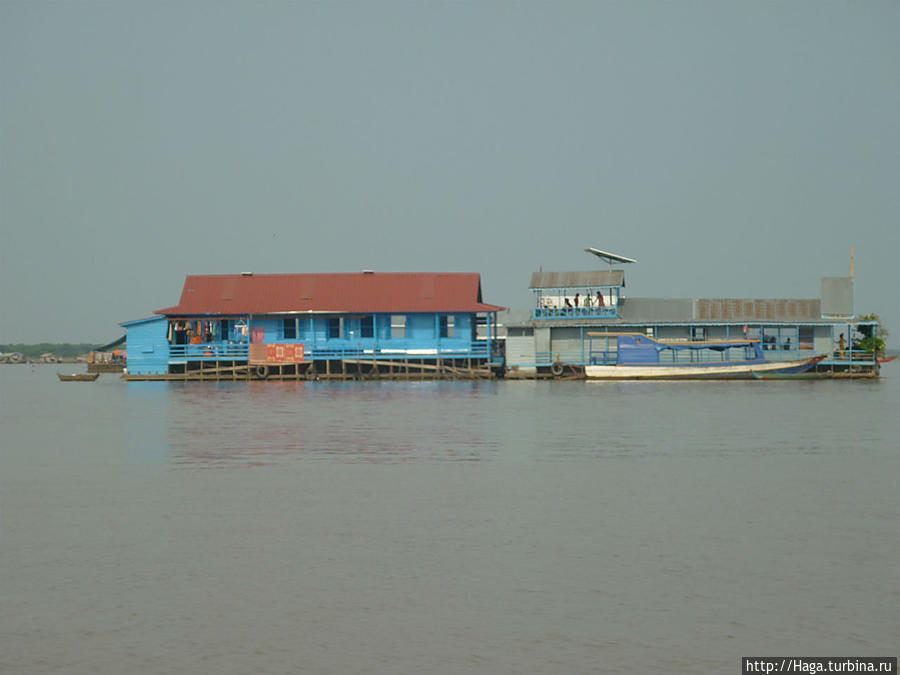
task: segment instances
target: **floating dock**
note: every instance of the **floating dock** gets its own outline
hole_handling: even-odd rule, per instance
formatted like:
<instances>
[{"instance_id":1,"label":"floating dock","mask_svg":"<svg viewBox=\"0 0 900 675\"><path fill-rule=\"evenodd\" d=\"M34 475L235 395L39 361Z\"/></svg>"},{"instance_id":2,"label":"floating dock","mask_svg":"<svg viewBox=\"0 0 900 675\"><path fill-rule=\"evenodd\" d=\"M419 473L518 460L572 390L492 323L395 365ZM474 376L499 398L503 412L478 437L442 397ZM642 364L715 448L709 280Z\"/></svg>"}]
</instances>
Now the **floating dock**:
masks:
<instances>
[{"instance_id":1,"label":"floating dock","mask_svg":"<svg viewBox=\"0 0 900 675\"><path fill-rule=\"evenodd\" d=\"M389 360L385 359L343 359L338 361L324 360L320 362L296 364L249 364L245 362L198 362L180 370L162 374L123 374L123 379L130 381L296 381L429 380L495 379L503 374L502 370L467 359L438 359L434 362L418 359Z\"/></svg>"},{"instance_id":2,"label":"floating dock","mask_svg":"<svg viewBox=\"0 0 900 675\"><path fill-rule=\"evenodd\" d=\"M826 354L812 371L834 379L879 377L880 363L873 350L883 348L878 317L853 313L853 277L822 278L820 298L627 298L624 271L612 267L637 260L591 248L586 251L609 264L606 270L549 272L539 271L530 277L535 306L524 312L511 311L483 302L480 275L473 273L238 274L186 276L179 304L155 311L152 317L125 322L127 351L126 380L211 381L494 379L583 379L592 367L631 363L629 355L621 359L615 335L634 334L674 352L689 344L738 342L754 346L757 361L790 363Z\"/></svg>"}]
</instances>

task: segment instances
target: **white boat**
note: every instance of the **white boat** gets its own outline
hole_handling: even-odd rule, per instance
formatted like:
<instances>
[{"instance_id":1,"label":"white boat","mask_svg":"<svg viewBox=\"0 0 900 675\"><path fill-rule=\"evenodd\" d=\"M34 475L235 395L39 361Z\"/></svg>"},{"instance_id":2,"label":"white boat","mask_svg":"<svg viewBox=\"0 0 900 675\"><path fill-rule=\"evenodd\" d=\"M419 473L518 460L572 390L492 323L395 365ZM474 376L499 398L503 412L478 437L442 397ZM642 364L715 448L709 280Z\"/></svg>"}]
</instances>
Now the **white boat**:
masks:
<instances>
[{"instance_id":1,"label":"white boat","mask_svg":"<svg viewBox=\"0 0 900 675\"><path fill-rule=\"evenodd\" d=\"M591 333L590 363L584 369L586 379L627 380L652 379L754 379L754 374L799 373L806 371L825 358L825 355L787 361L771 361L765 359L759 340L733 340L673 341L659 340L637 333Z\"/></svg>"}]
</instances>

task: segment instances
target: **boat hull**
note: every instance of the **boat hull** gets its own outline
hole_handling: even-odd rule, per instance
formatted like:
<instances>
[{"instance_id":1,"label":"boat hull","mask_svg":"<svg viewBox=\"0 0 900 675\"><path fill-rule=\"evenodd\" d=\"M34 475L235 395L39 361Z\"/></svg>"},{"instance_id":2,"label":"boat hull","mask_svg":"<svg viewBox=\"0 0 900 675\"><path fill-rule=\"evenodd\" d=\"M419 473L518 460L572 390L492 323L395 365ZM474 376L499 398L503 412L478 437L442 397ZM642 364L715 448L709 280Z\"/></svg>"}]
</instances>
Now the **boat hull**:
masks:
<instances>
[{"instance_id":1,"label":"boat hull","mask_svg":"<svg viewBox=\"0 0 900 675\"><path fill-rule=\"evenodd\" d=\"M782 362L771 362L699 364L597 365L585 366L585 375L587 379L608 380L689 380L723 379L728 380L755 378L754 374L799 373L809 369L824 357Z\"/></svg>"},{"instance_id":2,"label":"boat hull","mask_svg":"<svg viewBox=\"0 0 900 675\"><path fill-rule=\"evenodd\" d=\"M763 373L753 372L753 378L761 380L804 380L833 379L835 374L828 372L823 372L805 371L807 372L791 373L778 372L772 373Z\"/></svg>"},{"instance_id":3,"label":"boat hull","mask_svg":"<svg viewBox=\"0 0 900 675\"><path fill-rule=\"evenodd\" d=\"M77 381L82 382L93 382L99 377L99 373L87 374L74 374L66 375L57 373L59 380L65 382L73 382Z\"/></svg>"}]
</instances>

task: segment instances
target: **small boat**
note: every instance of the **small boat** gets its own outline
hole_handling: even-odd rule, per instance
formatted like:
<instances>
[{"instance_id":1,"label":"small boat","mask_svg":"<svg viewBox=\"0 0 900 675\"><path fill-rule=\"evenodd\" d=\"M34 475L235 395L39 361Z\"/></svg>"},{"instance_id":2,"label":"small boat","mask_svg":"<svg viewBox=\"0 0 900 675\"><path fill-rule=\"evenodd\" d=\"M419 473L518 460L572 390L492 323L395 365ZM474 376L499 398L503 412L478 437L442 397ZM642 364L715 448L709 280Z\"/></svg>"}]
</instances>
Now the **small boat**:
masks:
<instances>
[{"instance_id":1,"label":"small boat","mask_svg":"<svg viewBox=\"0 0 900 675\"><path fill-rule=\"evenodd\" d=\"M585 367L585 376L589 379L628 380L651 379L748 379L767 374L798 374L808 371L827 355L787 361L769 361L764 355L759 340L704 340L700 341L656 339L641 333L590 333L590 364Z\"/></svg>"},{"instance_id":2,"label":"small boat","mask_svg":"<svg viewBox=\"0 0 900 675\"><path fill-rule=\"evenodd\" d=\"M882 355L877 357L877 362L881 364L886 363L893 361L898 358L897 355Z\"/></svg>"},{"instance_id":3,"label":"small boat","mask_svg":"<svg viewBox=\"0 0 900 675\"><path fill-rule=\"evenodd\" d=\"M57 373L59 380L64 382L79 381L88 381L93 382L99 377L99 373L63 374Z\"/></svg>"}]
</instances>

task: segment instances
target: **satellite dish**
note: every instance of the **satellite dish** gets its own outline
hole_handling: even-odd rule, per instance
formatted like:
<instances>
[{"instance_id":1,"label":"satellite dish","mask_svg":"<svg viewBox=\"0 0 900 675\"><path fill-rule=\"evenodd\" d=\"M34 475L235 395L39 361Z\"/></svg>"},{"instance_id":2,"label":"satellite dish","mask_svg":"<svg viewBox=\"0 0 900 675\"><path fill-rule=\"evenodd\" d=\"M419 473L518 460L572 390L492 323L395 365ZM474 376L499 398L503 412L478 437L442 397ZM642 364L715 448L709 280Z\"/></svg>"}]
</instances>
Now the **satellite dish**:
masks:
<instances>
[{"instance_id":1,"label":"satellite dish","mask_svg":"<svg viewBox=\"0 0 900 675\"><path fill-rule=\"evenodd\" d=\"M614 263L634 263L638 262L637 260L616 254L607 252L594 248L586 248L585 252L591 253L608 262L610 266Z\"/></svg>"}]
</instances>

